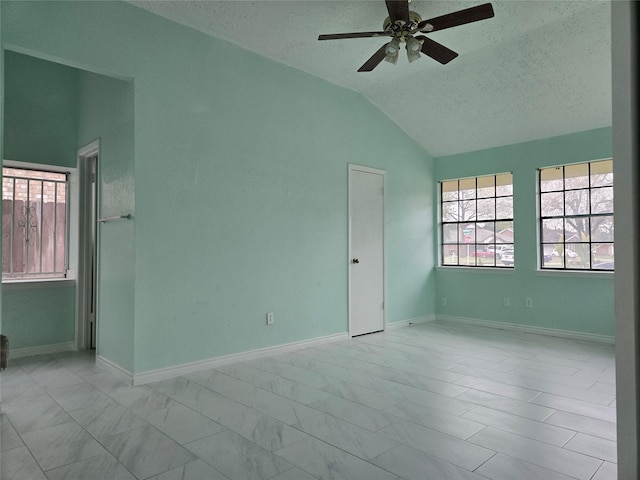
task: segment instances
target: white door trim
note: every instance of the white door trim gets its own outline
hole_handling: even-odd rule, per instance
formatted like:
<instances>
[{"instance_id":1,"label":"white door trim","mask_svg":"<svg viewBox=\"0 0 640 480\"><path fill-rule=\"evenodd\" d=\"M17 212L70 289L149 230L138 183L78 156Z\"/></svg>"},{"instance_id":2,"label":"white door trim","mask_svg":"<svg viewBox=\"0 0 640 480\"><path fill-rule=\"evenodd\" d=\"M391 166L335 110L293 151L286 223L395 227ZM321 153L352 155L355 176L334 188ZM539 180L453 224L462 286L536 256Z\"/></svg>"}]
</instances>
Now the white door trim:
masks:
<instances>
[{"instance_id":1,"label":"white door trim","mask_svg":"<svg viewBox=\"0 0 640 480\"><path fill-rule=\"evenodd\" d=\"M382 260L383 270L383 300L384 304L383 315L383 330L387 329L387 293L386 270L386 178L387 172L384 170L353 164L348 164L348 254L347 261L348 283L348 323L349 337L353 336L352 331L351 304L352 306L351 291L351 265L352 253L351 248L352 236L351 227L352 221L351 202L352 198L351 183L351 176L352 172L356 171L381 175L383 180L383 209L382 213L383 229L383 256Z\"/></svg>"},{"instance_id":2,"label":"white door trim","mask_svg":"<svg viewBox=\"0 0 640 480\"><path fill-rule=\"evenodd\" d=\"M86 230L81 232L83 225L79 225L78 231L72 237L77 244L78 258L76 304L77 302L76 315L76 322L75 343L77 350L85 350L89 348L88 330L86 322L86 311L87 309L85 288L87 279L87 261L85 248L86 244L84 240L86 235ZM77 166L79 174L79 186L80 194L76 203L77 213L77 218L84 218L84 206L80 204L86 194L85 173L86 168L85 161L89 158L100 155L100 141L97 139L77 151ZM99 255L98 242L96 238L96 259ZM96 318L98 313L96 304Z\"/></svg>"}]
</instances>

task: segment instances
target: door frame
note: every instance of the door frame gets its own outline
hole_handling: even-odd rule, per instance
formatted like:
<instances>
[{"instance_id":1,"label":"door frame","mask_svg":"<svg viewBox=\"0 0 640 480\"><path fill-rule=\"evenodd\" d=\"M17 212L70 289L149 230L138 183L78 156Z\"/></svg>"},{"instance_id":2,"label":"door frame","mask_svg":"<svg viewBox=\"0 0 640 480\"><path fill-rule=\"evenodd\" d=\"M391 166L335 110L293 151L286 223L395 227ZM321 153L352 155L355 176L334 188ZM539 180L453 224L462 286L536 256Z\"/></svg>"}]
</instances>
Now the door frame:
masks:
<instances>
[{"instance_id":1,"label":"door frame","mask_svg":"<svg viewBox=\"0 0 640 480\"><path fill-rule=\"evenodd\" d=\"M381 175L383 180L382 205L382 221L383 225L382 240L382 253L383 297L383 332L387 327L387 281L386 274L387 270L386 265L386 247L387 243L386 232L386 185L387 171L355 164L348 164L348 254L347 261L348 283L348 323L349 337L352 337L352 320L351 309L352 303L351 280L351 259L353 258L351 249L352 241L352 230L351 232L352 218L351 204L352 196L352 190L351 186L352 172L361 172Z\"/></svg>"},{"instance_id":2,"label":"door frame","mask_svg":"<svg viewBox=\"0 0 640 480\"><path fill-rule=\"evenodd\" d=\"M88 232L85 222L86 214L85 205L88 183L87 160L96 156L100 161L100 140L97 139L77 151L77 165L79 174L78 229L77 235L78 249L78 259L76 303L76 325L75 342L77 350L88 350L91 346L89 323L88 319L87 282L89 277L88 272L91 265L87 250L88 242L87 238ZM100 194L99 183L96 178L96 237L95 241L96 281L95 325L98 325L98 313L97 302L98 298L97 283L99 276L99 237L97 229L98 209Z\"/></svg>"}]
</instances>

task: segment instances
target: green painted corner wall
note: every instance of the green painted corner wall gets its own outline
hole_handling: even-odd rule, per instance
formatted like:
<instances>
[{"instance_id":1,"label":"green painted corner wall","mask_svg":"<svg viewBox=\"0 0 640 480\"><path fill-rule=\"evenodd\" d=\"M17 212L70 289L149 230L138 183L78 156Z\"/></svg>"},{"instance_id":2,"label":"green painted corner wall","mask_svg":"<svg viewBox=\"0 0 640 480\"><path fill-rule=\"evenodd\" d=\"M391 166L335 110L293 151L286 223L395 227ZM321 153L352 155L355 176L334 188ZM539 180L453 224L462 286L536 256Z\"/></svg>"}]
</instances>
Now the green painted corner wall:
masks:
<instances>
[{"instance_id":1,"label":"green painted corner wall","mask_svg":"<svg viewBox=\"0 0 640 480\"><path fill-rule=\"evenodd\" d=\"M113 264L113 300L134 305L132 372L136 373L228 354L346 332L348 247L347 176L349 163L387 169L387 320L393 322L434 314L435 277L433 273L433 160L362 96L120 2L11 2L4 7L3 41L17 49L102 74L134 79L134 165L114 167L113 191L107 187L107 172L102 171L104 215L108 203L118 215L125 205L107 196L135 192L135 210L130 232L112 230L117 245L130 244L123 257L135 261L133 289L125 267ZM275 311L275 325L265 326L265 312ZM128 369L128 360L115 359L114 363ZM100 317L103 329L110 318Z\"/></svg>"},{"instance_id":2,"label":"green painted corner wall","mask_svg":"<svg viewBox=\"0 0 640 480\"><path fill-rule=\"evenodd\" d=\"M514 234L516 267L510 272L440 267L437 271L437 314L451 316L503 322L610 336L614 336L614 297L613 274L565 273L539 272L537 264L537 168L609 158L612 154L612 130L608 127L594 130L459 155L437 158L435 162L436 181L512 171L514 184ZM502 305L504 297L510 297L512 306L507 308ZM525 308L525 297L533 299L533 308ZM447 306L442 306L441 298L447 298Z\"/></svg>"},{"instance_id":3,"label":"green painted corner wall","mask_svg":"<svg viewBox=\"0 0 640 480\"><path fill-rule=\"evenodd\" d=\"M4 145L5 159L58 166L75 167L76 159L76 147L77 73L75 69L5 50L4 55L5 75L2 76L5 83L4 96ZM63 343L73 341L75 334L75 285L65 284L64 288L57 284L41 283L35 288L25 284L3 285L2 309L3 327L9 337L12 349Z\"/></svg>"}]
</instances>

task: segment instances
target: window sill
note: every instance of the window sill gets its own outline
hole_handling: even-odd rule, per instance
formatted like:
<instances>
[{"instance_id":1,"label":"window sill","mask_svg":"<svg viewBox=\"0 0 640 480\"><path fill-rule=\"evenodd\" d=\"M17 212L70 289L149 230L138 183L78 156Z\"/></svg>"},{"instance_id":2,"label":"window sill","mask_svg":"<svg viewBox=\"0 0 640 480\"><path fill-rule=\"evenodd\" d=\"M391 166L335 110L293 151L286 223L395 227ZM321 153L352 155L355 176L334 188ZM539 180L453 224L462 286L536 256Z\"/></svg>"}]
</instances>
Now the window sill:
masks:
<instances>
[{"instance_id":1,"label":"window sill","mask_svg":"<svg viewBox=\"0 0 640 480\"><path fill-rule=\"evenodd\" d=\"M483 273L510 274L514 274L515 270L515 267L474 267L452 266L437 266L436 269L437 271L460 272L470 272Z\"/></svg>"},{"instance_id":2,"label":"window sill","mask_svg":"<svg viewBox=\"0 0 640 480\"><path fill-rule=\"evenodd\" d=\"M614 278L614 272L610 271L586 270L587 271L573 270L560 270L542 269L538 269L535 273L539 276L561 277L578 278Z\"/></svg>"},{"instance_id":3,"label":"window sill","mask_svg":"<svg viewBox=\"0 0 640 480\"><path fill-rule=\"evenodd\" d=\"M71 286L75 286L76 282L75 278L52 278L48 279L20 279L2 280L2 290L7 291L34 289L47 288L63 288Z\"/></svg>"}]
</instances>

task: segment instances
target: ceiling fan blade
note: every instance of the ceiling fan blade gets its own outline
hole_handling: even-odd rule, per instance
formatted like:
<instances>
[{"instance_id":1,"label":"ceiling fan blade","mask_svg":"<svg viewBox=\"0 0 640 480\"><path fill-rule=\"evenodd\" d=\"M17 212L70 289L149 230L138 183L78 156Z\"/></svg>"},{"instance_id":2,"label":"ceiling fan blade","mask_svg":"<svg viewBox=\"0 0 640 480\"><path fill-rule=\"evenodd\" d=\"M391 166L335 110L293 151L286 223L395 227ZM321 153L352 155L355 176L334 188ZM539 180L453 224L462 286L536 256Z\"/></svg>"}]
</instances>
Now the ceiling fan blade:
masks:
<instances>
[{"instance_id":1,"label":"ceiling fan blade","mask_svg":"<svg viewBox=\"0 0 640 480\"><path fill-rule=\"evenodd\" d=\"M474 7L473 7L423 21L418 24L416 29L427 32L441 30L486 19L494 17L494 13L492 4L488 3ZM424 29L430 24L433 28Z\"/></svg>"},{"instance_id":2,"label":"ceiling fan blade","mask_svg":"<svg viewBox=\"0 0 640 480\"><path fill-rule=\"evenodd\" d=\"M418 36L414 37L423 41L421 52L442 64L446 64L448 63L458 56L458 54L441 44L425 36Z\"/></svg>"},{"instance_id":3,"label":"ceiling fan blade","mask_svg":"<svg viewBox=\"0 0 640 480\"><path fill-rule=\"evenodd\" d=\"M396 20L401 20L408 23L409 17L409 4L408 0L385 0L390 19L393 24Z\"/></svg>"},{"instance_id":4,"label":"ceiling fan blade","mask_svg":"<svg viewBox=\"0 0 640 480\"><path fill-rule=\"evenodd\" d=\"M346 39L353 38L363 38L383 36L390 36L389 33L382 31L378 31L374 32L357 32L349 33L329 34L325 34L319 35L318 40Z\"/></svg>"},{"instance_id":5,"label":"ceiling fan blade","mask_svg":"<svg viewBox=\"0 0 640 480\"><path fill-rule=\"evenodd\" d=\"M370 57L358 70L358 72L370 72L381 63L384 59L386 55L385 49L386 47L386 43Z\"/></svg>"}]
</instances>

